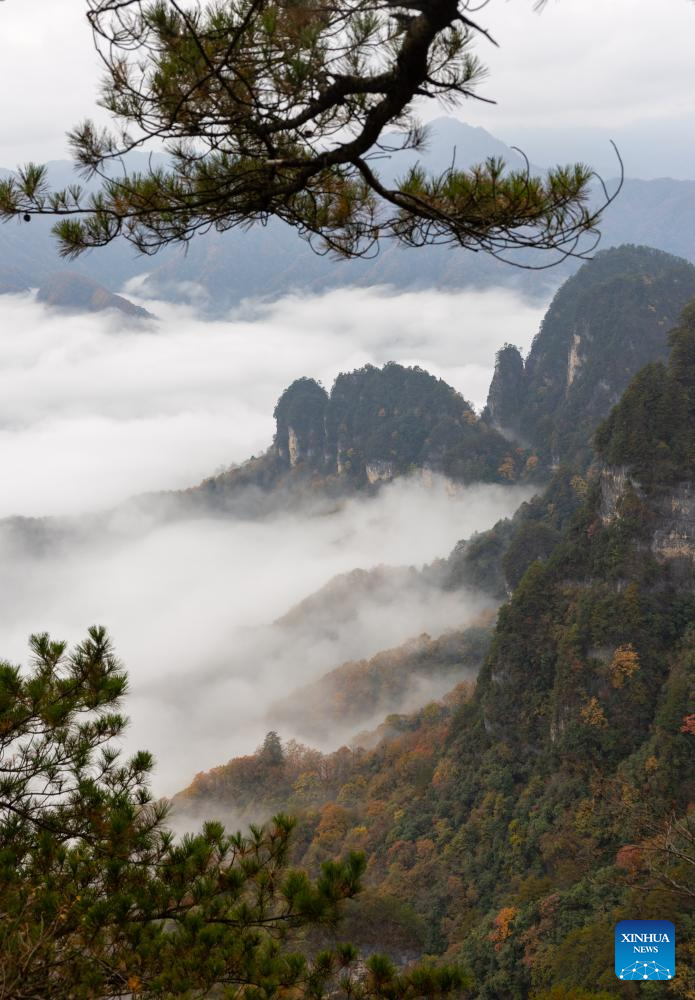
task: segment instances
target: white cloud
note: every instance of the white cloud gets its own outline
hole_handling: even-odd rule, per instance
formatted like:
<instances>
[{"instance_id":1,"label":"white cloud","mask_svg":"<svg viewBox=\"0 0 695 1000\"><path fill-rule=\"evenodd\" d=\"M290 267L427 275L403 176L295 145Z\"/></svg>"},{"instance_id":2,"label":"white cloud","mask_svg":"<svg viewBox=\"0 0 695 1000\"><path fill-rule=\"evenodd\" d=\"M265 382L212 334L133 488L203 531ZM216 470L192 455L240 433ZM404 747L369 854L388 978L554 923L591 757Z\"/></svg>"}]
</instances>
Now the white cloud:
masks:
<instances>
[{"instance_id":1,"label":"white cloud","mask_svg":"<svg viewBox=\"0 0 695 1000\"><path fill-rule=\"evenodd\" d=\"M481 23L490 28L501 48L480 47L480 53L490 70L489 80L483 85L483 93L499 102L496 108L474 111L475 120L495 129L530 126L561 127L584 125L613 128L641 120L670 118L695 114L695 66L691 57L695 32L695 6L687 0L661 0L658 7L645 0L551 0L536 14L531 0L511 3L494 0L477 15Z\"/></svg>"},{"instance_id":2,"label":"white cloud","mask_svg":"<svg viewBox=\"0 0 695 1000\"><path fill-rule=\"evenodd\" d=\"M170 523L153 521L144 532L104 529L98 536L49 547L32 556L0 534L5 590L0 612L0 639L3 658L24 662L28 634L46 629L55 637L77 642L91 623L107 624L129 671L131 692L125 707L133 722L126 739L126 749L150 748L158 760L155 782L157 793L172 793L188 783L196 771L222 763L233 755L252 751L269 727L264 715L269 704L348 659L368 656L426 631L436 635L449 627L464 626L489 602L471 593L436 594L414 581L396 582L387 600L358 599L355 614L326 631L310 621L293 630L279 632L267 626L338 573L385 564L419 566L449 552L457 541L513 512L529 491L518 487L478 486L451 495L440 481L429 487L417 480L392 483L375 499L352 499L330 514L286 514L256 522L209 518Z\"/></svg>"},{"instance_id":3,"label":"white cloud","mask_svg":"<svg viewBox=\"0 0 695 1000\"><path fill-rule=\"evenodd\" d=\"M507 291L393 294L378 288L365 291L344 289L317 297L293 297L268 305L247 303L237 316L225 321L203 322L192 310L163 303L147 303L161 318L159 323L130 327L115 316L83 314L71 316L49 311L28 296L0 296L0 462L4 481L0 516L72 513L111 505L137 492L190 486L222 465L239 462L268 447L274 430L272 412L282 390L298 376L313 376L329 387L337 374L368 363L381 364L390 360L418 364L444 378L480 406L484 403L496 351L507 339L527 346L538 328L542 310Z\"/></svg>"},{"instance_id":4,"label":"white cloud","mask_svg":"<svg viewBox=\"0 0 695 1000\"><path fill-rule=\"evenodd\" d=\"M158 755L157 791L172 792L186 783L195 771L252 749L264 733L266 705L349 658L366 656L426 630L433 634L468 621L484 604L478 595L433 595L418 584L398 584L385 602L361 601L353 618L326 631L308 625L289 638L265 627L338 573L381 564L419 565L448 553L456 541L512 512L526 494L522 489L475 487L451 498L440 482L430 489L415 481L394 483L375 500L353 500L332 512L286 514L256 522L205 517L171 524L157 516L131 523L128 509L102 522L80 517L78 535L31 554L0 532L6 586L0 614L0 655L22 662L29 632L44 630L73 642L94 622L108 625L132 677L130 749L145 746ZM441 375L479 403L484 400L496 348L510 338L527 345L537 329L541 311L509 292L392 294L380 289L338 291L311 298L292 297L272 304L247 303L228 321L202 322L191 309L148 303L161 320L133 327L116 315L67 315L48 311L30 296L0 296L0 461L4 484L0 515L73 514L111 505L144 490L191 485L220 465L242 460L270 444L273 431L272 411L278 395L296 376L313 375L329 386L338 371L389 360L416 362Z\"/></svg>"},{"instance_id":5,"label":"white cloud","mask_svg":"<svg viewBox=\"0 0 695 1000\"><path fill-rule=\"evenodd\" d=\"M19 162L52 158L66 158L69 154L66 132L87 117L106 118L96 105L100 68L85 15L86 3L73 0L11 0L0 7L0 114L3 124L0 140L0 165L10 167Z\"/></svg>"}]
</instances>

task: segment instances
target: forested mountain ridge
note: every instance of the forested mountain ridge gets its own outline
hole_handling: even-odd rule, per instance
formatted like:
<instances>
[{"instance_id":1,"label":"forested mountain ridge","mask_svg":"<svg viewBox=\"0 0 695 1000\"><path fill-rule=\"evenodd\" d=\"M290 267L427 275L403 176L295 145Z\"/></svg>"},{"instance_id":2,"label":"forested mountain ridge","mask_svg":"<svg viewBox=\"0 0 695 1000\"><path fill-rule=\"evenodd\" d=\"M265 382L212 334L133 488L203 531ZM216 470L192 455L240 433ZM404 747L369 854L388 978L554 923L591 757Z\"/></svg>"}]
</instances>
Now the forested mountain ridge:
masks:
<instances>
[{"instance_id":1,"label":"forested mountain ridge","mask_svg":"<svg viewBox=\"0 0 695 1000\"><path fill-rule=\"evenodd\" d=\"M684 260L645 246L623 246L599 253L563 284L551 303L525 362L513 345L507 345L498 353L495 374L492 380L486 413L491 422L530 444L554 462L586 467L591 460L591 434L601 419L605 418L639 368L653 361L664 360L668 354L667 333L674 326L683 307L695 294L695 267Z\"/></svg>"},{"instance_id":2,"label":"forested mountain ridge","mask_svg":"<svg viewBox=\"0 0 695 1000\"><path fill-rule=\"evenodd\" d=\"M500 613L492 643L473 694L466 688L410 717L390 718L375 749L322 755L293 745L271 761L262 751L197 778L184 797L212 812L258 801L291 809L301 817L296 857L311 870L333 851L359 848L368 855L368 913L380 929L380 944L403 954L425 950L468 967L475 985L466 995L484 1000L636 997L643 987L617 981L613 971L613 928L619 919L671 918L679 930L675 980L659 984L660 995L683 998L694 990L695 868L691 838L695 785L695 567L691 509L668 501L692 490L695 429L695 314L690 310L672 336L670 361L639 373L595 438L604 471L586 484L585 498L567 520L545 561L532 561ZM658 542L675 534L689 543L675 547Z\"/></svg>"},{"instance_id":3,"label":"forested mountain ridge","mask_svg":"<svg viewBox=\"0 0 695 1000\"><path fill-rule=\"evenodd\" d=\"M476 415L469 403L450 386L420 368L403 366L392 361L381 368L370 365L337 377L330 394L312 378L299 378L281 394L275 410L276 430L272 446L262 455L177 495L183 500L226 510L243 503L244 490L252 489L266 496L257 502L272 505L289 490L300 496L320 493L337 496L357 489L374 488L401 475L416 473L424 475L440 474L455 482L511 483L543 480L544 470L533 452L513 443Z\"/></svg>"},{"instance_id":4,"label":"forested mountain ridge","mask_svg":"<svg viewBox=\"0 0 695 1000\"><path fill-rule=\"evenodd\" d=\"M320 388L309 380L298 380L283 393L276 408L277 430L274 443L278 456L293 469L306 459L312 471L328 470L329 474L343 475L358 482L376 483L417 468L438 472L458 481L514 481L535 470L532 456L511 448L501 435L489 431L462 396L444 382L417 367L410 368L391 362L380 369L369 365L354 372L339 375L321 407Z\"/></svg>"}]
</instances>

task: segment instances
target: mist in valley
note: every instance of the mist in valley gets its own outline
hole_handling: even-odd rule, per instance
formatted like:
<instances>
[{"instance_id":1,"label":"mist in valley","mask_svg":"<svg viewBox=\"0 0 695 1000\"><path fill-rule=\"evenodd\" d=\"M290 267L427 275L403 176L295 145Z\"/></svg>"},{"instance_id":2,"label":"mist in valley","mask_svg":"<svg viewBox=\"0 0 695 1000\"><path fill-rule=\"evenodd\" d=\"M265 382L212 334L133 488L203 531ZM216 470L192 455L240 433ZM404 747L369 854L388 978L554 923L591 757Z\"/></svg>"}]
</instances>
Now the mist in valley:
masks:
<instances>
[{"instance_id":1,"label":"mist in valley","mask_svg":"<svg viewBox=\"0 0 695 1000\"><path fill-rule=\"evenodd\" d=\"M354 568L420 567L448 554L457 542L509 515L531 494L528 488L477 485L453 490L441 478L427 483L418 475L386 485L376 497L361 496L250 520L201 514L172 520L166 497L149 504L146 516L121 502L146 490L188 487L216 469L262 452L272 441L274 404L285 386L302 374L320 378L328 387L338 372L390 360L419 365L447 380L479 407L484 401L497 347L508 340L527 346L536 331L541 311L508 292L393 295L383 288L244 305L226 322L204 322L191 310L147 301L158 320L129 325L119 316L51 313L28 295L0 297L0 455L4 476L0 515L48 518L18 527L13 521L0 526L0 544L6 584L0 615L0 656L24 663L28 634L41 630L76 643L93 622L107 625L130 676L128 751L146 747L156 755L155 792L169 795L187 784L196 772L253 750L270 726L268 707L347 660L368 657L426 632L433 636L468 625L491 606L479 593L441 591L418 572L381 570L381 586L354 590L339 615L325 594L288 615L303 600ZM440 693L441 681L411 690L406 707ZM322 745L329 750L353 734L337 730ZM304 736L287 726L282 738ZM112 510L95 520L87 511Z\"/></svg>"},{"instance_id":2,"label":"mist in valley","mask_svg":"<svg viewBox=\"0 0 695 1000\"><path fill-rule=\"evenodd\" d=\"M506 340L527 347L538 329L543 309L506 290L449 294L436 292L395 295L383 287L365 291L344 289L315 297L294 297L271 303L246 302L226 321L204 322L193 309L149 300L142 302L159 320L136 324L117 314L65 314L48 310L29 295L0 297L0 456L3 472L0 516L78 513L115 504L138 492L188 487L219 468L241 461L268 448L274 431L273 410L280 393L301 375L318 378L328 389L339 372L392 360L421 366L450 383L476 406L484 405L496 351Z\"/></svg>"}]
</instances>

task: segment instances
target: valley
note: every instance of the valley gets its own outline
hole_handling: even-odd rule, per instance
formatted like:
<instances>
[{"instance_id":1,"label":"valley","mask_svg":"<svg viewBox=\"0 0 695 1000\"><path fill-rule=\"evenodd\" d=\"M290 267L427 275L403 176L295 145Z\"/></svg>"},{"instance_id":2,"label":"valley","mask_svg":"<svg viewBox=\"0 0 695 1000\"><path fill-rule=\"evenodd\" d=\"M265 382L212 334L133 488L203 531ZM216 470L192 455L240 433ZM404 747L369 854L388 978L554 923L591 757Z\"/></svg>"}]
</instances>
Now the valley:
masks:
<instances>
[{"instance_id":1,"label":"valley","mask_svg":"<svg viewBox=\"0 0 695 1000\"><path fill-rule=\"evenodd\" d=\"M695 1000L695 195L692 57L695 5L678 0L508 4L498 0L213 0L35 0L0 4L0 471L0 1000Z\"/></svg>"}]
</instances>

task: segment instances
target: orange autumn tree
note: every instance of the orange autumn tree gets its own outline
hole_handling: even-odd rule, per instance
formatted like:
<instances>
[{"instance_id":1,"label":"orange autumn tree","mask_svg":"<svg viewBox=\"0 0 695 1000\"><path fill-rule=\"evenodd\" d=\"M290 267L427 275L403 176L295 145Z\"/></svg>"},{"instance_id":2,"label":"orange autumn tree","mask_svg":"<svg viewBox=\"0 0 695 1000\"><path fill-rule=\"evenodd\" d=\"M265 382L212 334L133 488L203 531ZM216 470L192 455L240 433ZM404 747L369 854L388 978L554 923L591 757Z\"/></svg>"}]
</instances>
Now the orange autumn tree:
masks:
<instances>
[{"instance_id":1,"label":"orange autumn tree","mask_svg":"<svg viewBox=\"0 0 695 1000\"><path fill-rule=\"evenodd\" d=\"M611 660L609 668L611 683L614 688L620 688L635 675L639 668L640 664L639 657L632 644L626 644L618 647L615 651Z\"/></svg>"},{"instance_id":2,"label":"orange autumn tree","mask_svg":"<svg viewBox=\"0 0 695 1000\"><path fill-rule=\"evenodd\" d=\"M518 908L511 906L501 909L493 920L493 928L489 935L489 939L495 944L495 950L499 950L503 944L512 934L512 926L518 913Z\"/></svg>"},{"instance_id":3,"label":"orange autumn tree","mask_svg":"<svg viewBox=\"0 0 695 1000\"><path fill-rule=\"evenodd\" d=\"M683 723L680 729L681 732L695 736L695 714L686 715L683 719Z\"/></svg>"}]
</instances>

